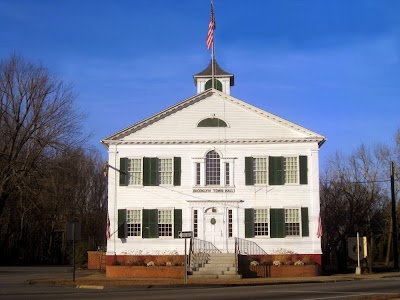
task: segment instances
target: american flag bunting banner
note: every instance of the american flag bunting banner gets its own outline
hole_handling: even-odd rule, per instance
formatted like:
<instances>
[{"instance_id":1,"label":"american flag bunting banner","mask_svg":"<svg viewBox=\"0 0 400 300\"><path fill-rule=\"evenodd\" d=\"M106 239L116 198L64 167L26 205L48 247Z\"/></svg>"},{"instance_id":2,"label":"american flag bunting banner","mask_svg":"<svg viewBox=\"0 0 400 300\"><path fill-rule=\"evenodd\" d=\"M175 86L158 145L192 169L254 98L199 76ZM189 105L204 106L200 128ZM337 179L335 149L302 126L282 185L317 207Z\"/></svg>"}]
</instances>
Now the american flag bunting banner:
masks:
<instances>
[{"instance_id":1,"label":"american flag bunting banner","mask_svg":"<svg viewBox=\"0 0 400 300\"><path fill-rule=\"evenodd\" d=\"M318 227L317 234L318 238L321 238L323 234L322 225L321 218L319 215L318 222Z\"/></svg>"},{"instance_id":2,"label":"american flag bunting banner","mask_svg":"<svg viewBox=\"0 0 400 300\"><path fill-rule=\"evenodd\" d=\"M110 233L110 221L108 213L107 214L107 219L106 234L106 239L109 240L111 236Z\"/></svg>"},{"instance_id":3,"label":"american flag bunting banner","mask_svg":"<svg viewBox=\"0 0 400 300\"><path fill-rule=\"evenodd\" d=\"M215 18L214 13L213 1L211 1L211 7L210 20L208 28L208 32L206 40L206 45L208 50L212 47L214 39L214 31L216 28Z\"/></svg>"}]
</instances>

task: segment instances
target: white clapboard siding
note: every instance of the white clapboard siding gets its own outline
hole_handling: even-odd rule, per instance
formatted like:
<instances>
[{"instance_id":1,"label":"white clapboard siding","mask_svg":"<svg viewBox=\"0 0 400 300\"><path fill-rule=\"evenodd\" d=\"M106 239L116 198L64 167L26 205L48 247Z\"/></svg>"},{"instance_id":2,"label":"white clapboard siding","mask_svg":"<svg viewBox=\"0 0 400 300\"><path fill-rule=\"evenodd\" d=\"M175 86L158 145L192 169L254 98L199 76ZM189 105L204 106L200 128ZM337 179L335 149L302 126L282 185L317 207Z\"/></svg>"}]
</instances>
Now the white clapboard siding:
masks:
<instances>
[{"instance_id":1,"label":"white clapboard siding","mask_svg":"<svg viewBox=\"0 0 400 300\"><path fill-rule=\"evenodd\" d=\"M225 237L226 242L224 251L234 252L234 237L245 238L244 212L246 208L294 208L307 207L309 216L309 236L290 238L250 238L268 253L272 253L278 249L284 249L305 254L321 254L320 239L316 237L319 209L319 180L318 151L325 138L320 135L254 107L242 101L214 90L196 96L107 138L102 142L109 148L108 203L111 238L107 243L108 254L184 254L184 240L163 237L143 239L139 237L117 238L118 216L118 209L142 209L167 208L182 209L182 231L193 231L193 210L197 208L199 215L199 238L205 238L204 212L211 207L215 207L226 216L227 209L233 210L233 237ZM296 156L308 156L308 184L302 185L298 184L275 186L245 186L245 157ZM120 158L133 158L153 157L164 158L181 157L181 186L147 186L143 187L119 186L119 168ZM234 170L230 175L234 184L232 193L210 193L194 192L195 162L204 157L211 150L217 151L222 159L228 158ZM228 124L228 128L197 128L198 122L205 118L214 117L222 119Z\"/></svg>"}]
</instances>

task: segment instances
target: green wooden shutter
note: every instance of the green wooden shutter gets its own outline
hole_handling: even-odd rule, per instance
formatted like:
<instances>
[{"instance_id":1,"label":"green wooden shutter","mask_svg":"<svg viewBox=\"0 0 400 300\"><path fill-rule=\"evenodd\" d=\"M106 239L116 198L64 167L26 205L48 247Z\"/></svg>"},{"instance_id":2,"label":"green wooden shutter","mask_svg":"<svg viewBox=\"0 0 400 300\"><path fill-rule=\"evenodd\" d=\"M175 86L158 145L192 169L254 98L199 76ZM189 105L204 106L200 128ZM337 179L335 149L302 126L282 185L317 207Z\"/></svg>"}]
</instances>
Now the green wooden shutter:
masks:
<instances>
[{"instance_id":1,"label":"green wooden shutter","mask_svg":"<svg viewBox=\"0 0 400 300\"><path fill-rule=\"evenodd\" d=\"M283 209L271 209L270 211L270 215L271 219L270 222L271 226L270 235L271 238L284 238L285 236L285 210Z\"/></svg>"},{"instance_id":2,"label":"green wooden shutter","mask_svg":"<svg viewBox=\"0 0 400 300\"><path fill-rule=\"evenodd\" d=\"M143 160L143 185L146 186L154 186L158 185L158 180L157 182L158 174L158 160L159 159L155 158L144 157Z\"/></svg>"},{"instance_id":3,"label":"green wooden shutter","mask_svg":"<svg viewBox=\"0 0 400 300\"><path fill-rule=\"evenodd\" d=\"M127 237L127 233L126 214L126 209L118 209L118 238L125 238Z\"/></svg>"},{"instance_id":4,"label":"green wooden shutter","mask_svg":"<svg viewBox=\"0 0 400 300\"><path fill-rule=\"evenodd\" d=\"M143 222L142 237L145 238L158 238L159 234L158 233L158 210L156 209L143 209Z\"/></svg>"},{"instance_id":5,"label":"green wooden shutter","mask_svg":"<svg viewBox=\"0 0 400 300\"><path fill-rule=\"evenodd\" d=\"M299 156L300 177L300 184L308 184L308 171L307 156Z\"/></svg>"},{"instance_id":6,"label":"green wooden shutter","mask_svg":"<svg viewBox=\"0 0 400 300\"><path fill-rule=\"evenodd\" d=\"M180 186L181 184L181 158L179 157L174 157L174 186Z\"/></svg>"},{"instance_id":7,"label":"green wooden shutter","mask_svg":"<svg viewBox=\"0 0 400 300\"><path fill-rule=\"evenodd\" d=\"M306 207L302 207L301 210L302 232L302 236L304 237L309 236L309 225L308 208Z\"/></svg>"},{"instance_id":8,"label":"green wooden shutter","mask_svg":"<svg viewBox=\"0 0 400 300\"><path fill-rule=\"evenodd\" d=\"M220 91L222 91L222 84L219 80L215 79L214 80L214 88ZM212 81L211 79L207 81L205 85L205 90L212 88Z\"/></svg>"},{"instance_id":9,"label":"green wooden shutter","mask_svg":"<svg viewBox=\"0 0 400 300\"><path fill-rule=\"evenodd\" d=\"M119 184L120 186L124 186L128 185L128 178L127 169L128 159L126 158L122 158L121 156L120 160L119 175Z\"/></svg>"},{"instance_id":10,"label":"green wooden shutter","mask_svg":"<svg viewBox=\"0 0 400 300\"><path fill-rule=\"evenodd\" d=\"M245 185L254 185L253 165L253 157L245 157Z\"/></svg>"},{"instance_id":11,"label":"green wooden shutter","mask_svg":"<svg viewBox=\"0 0 400 300\"><path fill-rule=\"evenodd\" d=\"M174 238L179 238L179 231L182 231L182 209L174 209Z\"/></svg>"},{"instance_id":12,"label":"green wooden shutter","mask_svg":"<svg viewBox=\"0 0 400 300\"><path fill-rule=\"evenodd\" d=\"M254 229L254 209L248 208L250 209L245 209L245 238L251 238L255 236Z\"/></svg>"},{"instance_id":13,"label":"green wooden shutter","mask_svg":"<svg viewBox=\"0 0 400 300\"><path fill-rule=\"evenodd\" d=\"M283 185L284 183L284 157L274 157L270 156L269 159L269 184L272 185Z\"/></svg>"}]
</instances>

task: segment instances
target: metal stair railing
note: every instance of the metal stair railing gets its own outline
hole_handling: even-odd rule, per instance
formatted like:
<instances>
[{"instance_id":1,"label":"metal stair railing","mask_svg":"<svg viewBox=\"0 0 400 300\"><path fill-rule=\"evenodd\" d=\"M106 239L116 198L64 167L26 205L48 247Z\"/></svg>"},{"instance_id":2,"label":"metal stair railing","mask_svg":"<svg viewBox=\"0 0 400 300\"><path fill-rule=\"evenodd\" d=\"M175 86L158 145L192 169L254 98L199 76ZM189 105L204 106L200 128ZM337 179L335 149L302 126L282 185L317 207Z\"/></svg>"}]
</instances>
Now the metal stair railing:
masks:
<instances>
[{"instance_id":1,"label":"metal stair railing","mask_svg":"<svg viewBox=\"0 0 400 300\"><path fill-rule=\"evenodd\" d=\"M191 249L192 253L221 253L221 252L215 245L210 242L203 240L198 239L196 238L192 238L192 245Z\"/></svg>"},{"instance_id":2,"label":"metal stair railing","mask_svg":"<svg viewBox=\"0 0 400 300\"><path fill-rule=\"evenodd\" d=\"M252 241L247 240L235 237L235 252L238 256L238 254L247 255L266 255L269 254L263 250L258 244Z\"/></svg>"},{"instance_id":3,"label":"metal stair railing","mask_svg":"<svg viewBox=\"0 0 400 300\"><path fill-rule=\"evenodd\" d=\"M208 259L208 254L213 253L222 253L215 245L210 242L202 240L195 238L191 238L190 244L189 257L189 269L194 270L201 266L204 266Z\"/></svg>"}]
</instances>

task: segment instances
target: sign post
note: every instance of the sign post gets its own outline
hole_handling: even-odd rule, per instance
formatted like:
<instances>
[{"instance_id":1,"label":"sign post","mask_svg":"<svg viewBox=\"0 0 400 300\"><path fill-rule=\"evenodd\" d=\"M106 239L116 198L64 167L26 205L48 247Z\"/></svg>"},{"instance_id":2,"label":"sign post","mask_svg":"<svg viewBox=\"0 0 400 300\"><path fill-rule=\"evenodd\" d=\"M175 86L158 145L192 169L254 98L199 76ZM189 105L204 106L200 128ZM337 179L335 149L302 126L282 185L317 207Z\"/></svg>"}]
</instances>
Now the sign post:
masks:
<instances>
[{"instance_id":1,"label":"sign post","mask_svg":"<svg viewBox=\"0 0 400 300\"><path fill-rule=\"evenodd\" d=\"M73 221L67 223L67 240L72 240L73 254L73 263L72 261L73 267L73 282L75 282L75 270L76 272L75 265L75 241L77 240L81 240L81 224L77 222Z\"/></svg>"},{"instance_id":2,"label":"sign post","mask_svg":"<svg viewBox=\"0 0 400 300\"><path fill-rule=\"evenodd\" d=\"M184 283L186 286L187 282L187 241L186 243L187 238L192 238L192 232L190 231L179 231L178 236L180 238L184 238L185 240L184 260Z\"/></svg>"}]
</instances>

